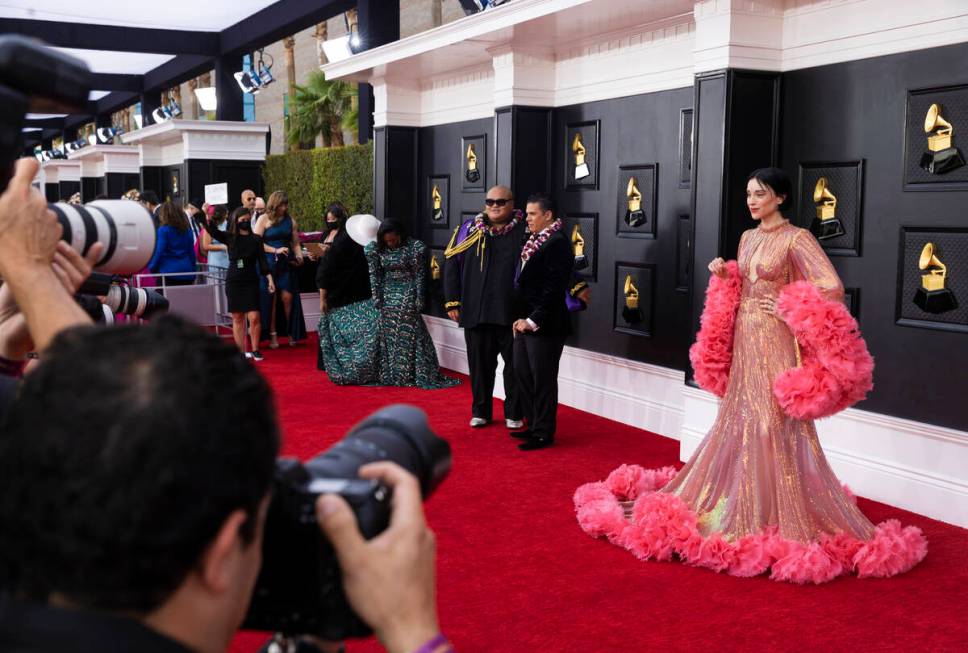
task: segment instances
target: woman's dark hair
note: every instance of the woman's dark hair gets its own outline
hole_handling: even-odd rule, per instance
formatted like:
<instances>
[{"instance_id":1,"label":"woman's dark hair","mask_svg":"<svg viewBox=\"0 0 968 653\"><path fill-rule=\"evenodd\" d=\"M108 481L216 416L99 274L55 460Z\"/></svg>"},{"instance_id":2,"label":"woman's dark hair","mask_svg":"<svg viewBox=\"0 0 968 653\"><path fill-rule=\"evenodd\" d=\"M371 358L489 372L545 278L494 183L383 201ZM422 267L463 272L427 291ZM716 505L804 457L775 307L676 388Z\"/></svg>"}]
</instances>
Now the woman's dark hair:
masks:
<instances>
[{"instance_id":1,"label":"woman's dark hair","mask_svg":"<svg viewBox=\"0 0 968 653\"><path fill-rule=\"evenodd\" d=\"M762 186L770 188L776 196L783 196L784 200L779 207L780 211L785 210L792 206L792 184L790 179L784 171L778 168L772 167L768 167L755 170L748 177L747 182L754 179L758 181Z\"/></svg>"},{"instance_id":2,"label":"woman's dark hair","mask_svg":"<svg viewBox=\"0 0 968 653\"><path fill-rule=\"evenodd\" d=\"M387 234L395 233L401 238L401 244L405 243L408 239L408 235L405 227L401 221L393 218L387 218L381 222L380 226L377 233L377 248L380 252L386 249L384 238Z\"/></svg>"},{"instance_id":3,"label":"woman's dark hair","mask_svg":"<svg viewBox=\"0 0 968 653\"><path fill-rule=\"evenodd\" d=\"M184 211L168 200L160 206L159 213L159 221L161 225L168 225L180 232L186 231L189 227L188 219Z\"/></svg>"},{"instance_id":4,"label":"woman's dark hair","mask_svg":"<svg viewBox=\"0 0 968 653\"><path fill-rule=\"evenodd\" d=\"M240 206L233 211L229 220L229 224L227 226L227 232L234 236L238 234L238 222L239 218L245 215L251 215L251 209L243 206ZM250 223L249 230L251 231L253 227ZM218 212L216 208L216 216Z\"/></svg>"},{"instance_id":5,"label":"woman's dark hair","mask_svg":"<svg viewBox=\"0 0 968 653\"><path fill-rule=\"evenodd\" d=\"M338 229L344 229L347 218L348 218L346 208L339 202L332 202L327 208L324 214L324 222L327 215L332 214L337 220ZM327 233L330 229L327 225Z\"/></svg>"}]
</instances>

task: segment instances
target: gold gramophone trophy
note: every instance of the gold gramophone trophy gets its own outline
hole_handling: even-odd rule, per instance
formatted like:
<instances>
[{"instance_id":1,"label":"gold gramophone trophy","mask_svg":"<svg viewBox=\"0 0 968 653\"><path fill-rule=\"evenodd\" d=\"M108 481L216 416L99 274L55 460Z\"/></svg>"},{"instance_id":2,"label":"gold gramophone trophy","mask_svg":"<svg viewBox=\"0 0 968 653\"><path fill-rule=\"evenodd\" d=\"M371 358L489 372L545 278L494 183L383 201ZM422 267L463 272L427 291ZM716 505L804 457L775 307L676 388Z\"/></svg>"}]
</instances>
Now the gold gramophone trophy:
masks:
<instances>
[{"instance_id":1,"label":"gold gramophone trophy","mask_svg":"<svg viewBox=\"0 0 968 653\"><path fill-rule=\"evenodd\" d=\"M940 175L965 165L965 161L961 153L952 143L953 127L941 114L941 106L933 103L928 110L924 123L924 131L928 134L928 151L923 153L920 163L920 167L933 174Z\"/></svg>"},{"instance_id":2,"label":"gold gramophone trophy","mask_svg":"<svg viewBox=\"0 0 968 653\"><path fill-rule=\"evenodd\" d=\"M586 149L582 142L581 132L576 132L572 142L572 149L574 156L575 164L575 168L574 172L576 181L589 176L590 174L588 166L586 162Z\"/></svg>"},{"instance_id":3,"label":"gold gramophone trophy","mask_svg":"<svg viewBox=\"0 0 968 653\"><path fill-rule=\"evenodd\" d=\"M585 241L581 233L580 224L575 224L572 231L571 239L574 255L574 270L581 270L586 268L590 265L584 252L585 245Z\"/></svg>"},{"instance_id":4,"label":"gold gramophone trophy","mask_svg":"<svg viewBox=\"0 0 968 653\"><path fill-rule=\"evenodd\" d=\"M624 284L624 292L625 302L622 314L624 320L629 324L637 324L643 321L644 318L639 307L639 292L634 282L631 274L627 274Z\"/></svg>"},{"instance_id":5,"label":"gold gramophone trophy","mask_svg":"<svg viewBox=\"0 0 968 653\"><path fill-rule=\"evenodd\" d=\"M633 176L629 178L626 195L627 199L627 209L625 217L625 222L631 227L636 228L645 224L646 220L646 216L642 207L642 195L637 185L637 178Z\"/></svg>"},{"instance_id":6,"label":"gold gramophone trophy","mask_svg":"<svg viewBox=\"0 0 968 653\"><path fill-rule=\"evenodd\" d=\"M813 194L813 200L816 206L816 216L811 226L811 230L819 241L842 236L845 232L840 221L836 216L837 197L829 189L826 177L820 177L817 182Z\"/></svg>"},{"instance_id":7,"label":"gold gramophone trophy","mask_svg":"<svg viewBox=\"0 0 968 653\"><path fill-rule=\"evenodd\" d=\"M436 255L432 255L430 261L430 265L431 279L435 281L439 281L442 277L441 268L440 264Z\"/></svg>"},{"instance_id":8,"label":"gold gramophone trophy","mask_svg":"<svg viewBox=\"0 0 968 653\"><path fill-rule=\"evenodd\" d=\"M432 220L439 221L443 219L442 204L442 197L438 185L435 184L432 189L431 198L432 196L433 212Z\"/></svg>"},{"instance_id":9,"label":"gold gramophone trophy","mask_svg":"<svg viewBox=\"0 0 968 653\"><path fill-rule=\"evenodd\" d=\"M933 243L928 242L922 250L919 260L918 267L922 270L928 270L927 274L922 275L921 287L917 289L913 302L920 308L926 312L936 314L952 310L958 307L956 298L950 289L944 288L947 275L947 268L935 254Z\"/></svg>"},{"instance_id":10,"label":"gold gramophone trophy","mask_svg":"<svg viewBox=\"0 0 968 653\"><path fill-rule=\"evenodd\" d=\"M465 173L466 180L471 183L477 183L480 179L480 173L477 167L477 156L475 151L475 147L473 143L469 143L466 152L466 159L467 167Z\"/></svg>"}]
</instances>

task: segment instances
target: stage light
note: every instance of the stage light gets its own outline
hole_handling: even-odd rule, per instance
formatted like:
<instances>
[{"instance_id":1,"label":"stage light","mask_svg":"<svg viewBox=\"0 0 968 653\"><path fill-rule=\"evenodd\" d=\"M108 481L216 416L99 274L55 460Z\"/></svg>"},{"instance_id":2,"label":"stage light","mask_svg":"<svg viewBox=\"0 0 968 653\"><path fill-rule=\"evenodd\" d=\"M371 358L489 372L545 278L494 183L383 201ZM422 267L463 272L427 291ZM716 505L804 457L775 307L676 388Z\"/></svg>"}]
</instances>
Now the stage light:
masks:
<instances>
[{"instance_id":1,"label":"stage light","mask_svg":"<svg viewBox=\"0 0 968 653\"><path fill-rule=\"evenodd\" d=\"M151 115L154 123L159 124L163 123L171 119L171 114L167 107L159 107L152 111Z\"/></svg>"},{"instance_id":2,"label":"stage light","mask_svg":"<svg viewBox=\"0 0 968 653\"><path fill-rule=\"evenodd\" d=\"M98 138L96 132L92 132L88 137L87 139L87 143L93 146L97 144L98 142Z\"/></svg>"},{"instance_id":3,"label":"stage light","mask_svg":"<svg viewBox=\"0 0 968 653\"><path fill-rule=\"evenodd\" d=\"M204 111L217 111L217 93L215 87L206 87L204 88L198 88L194 91L200 107Z\"/></svg>"},{"instance_id":4,"label":"stage light","mask_svg":"<svg viewBox=\"0 0 968 653\"><path fill-rule=\"evenodd\" d=\"M182 115L182 110L180 106L177 102L172 99L167 107L169 112L172 117L177 117Z\"/></svg>"},{"instance_id":5,"label":"stage light","mask_svg":"<svg viewBox=\"0 0 968 653\"><path fill-rule=\"evenodd\" d=\"M458 0L466 15L470 15L505 4L511 0Z\"/></svg>"},{"instance_id":6,"label":"stage light","mask_svg":"<svg viewBox=\"0 0 968 653\"><path fill-rule=\"evenodd\" d=\"M139 113L134 115L134 119L137 127L139 129L141 129L143 125L143 119L142 115Z\"/></svg>"},{"instance_id":7,"label":"stage light","mask_svg":"<svg viewBox=\"0 0 968 653\"><path fill-rule=\"evenodd\" d=\"M259 90L259 85L248 71L241 71L234 74L235 79L243 92L251 94L258 94Z\"/></svg>"},{"instance_id":8,"label":"stage light","mask_svg":"<svg viewBox=\"0 0 968 653\"><path fill-rule=\"evenodd\" d=\"M124 133L124 129L118 125L113 127L103 127L98 129L96 133L97 138L100 143L107 143L111 141L116 137Z\"/></svg>"},{"instance_id":9,"label":"stage light","mask_svg":"<svg viewBox=\"0 0 968 653\"><path fill-rule=\"evenodd\" d=\"M335 39L324 41L323 46L324 52L328 61L333 63L341 61L351 57L354 53L350 46L350 37L347 35Z\"/></svg>"}]
</instances>

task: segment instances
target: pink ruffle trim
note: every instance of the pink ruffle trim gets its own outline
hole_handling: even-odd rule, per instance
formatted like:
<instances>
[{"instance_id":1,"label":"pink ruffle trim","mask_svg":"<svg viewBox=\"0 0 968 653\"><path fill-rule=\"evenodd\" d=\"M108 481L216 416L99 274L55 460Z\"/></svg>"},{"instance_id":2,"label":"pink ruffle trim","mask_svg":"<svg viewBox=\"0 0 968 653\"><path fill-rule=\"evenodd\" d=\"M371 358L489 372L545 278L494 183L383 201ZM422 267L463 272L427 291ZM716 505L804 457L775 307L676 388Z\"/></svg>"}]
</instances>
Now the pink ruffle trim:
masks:
<instances>
[{"instance_id":1,"label":"pink ruffle trim","mask_svg":"<svg viewBox=\"0 0 968 653\"><path fill-rule=\"evenodd\" d=\"M804 543L781 538L775 526L728 543L718 532L704 538L699 532L697 515L676 495L656 492L675 476L675 468L645 469L636 465L621 465L603 482L590 483L579 487L574 496L578 521L582 529L594 538L606 537L609 541L630 551L639 559L666 561L676 558L687 564L737 576L750 577L769 572L772 579L802 584L827 582L843 574L855 573L860 577L888 577L908 571L926 556L927 542L920 529L912 526L904 527L895 519L879 523L871 540L862 541L843 533L823 536L816 542ZM626 519L622 501L634 501L631 519Z\"/></svg>"},{"instance_id":2,"label":"pink ruffle trim","mask_svg":"<svg viewBox=\"0 0 968 653\"><path fill-rule=\"evenodd\" d=\"M725 279L713 274L707 288L704 309L700 319L700 329L697 334L695 343L690 347L689 356L694 372L694 378L701 388L705 389L720 397L724 396L728 383L732 357L734 326L742 288L742 281L736 261L729 261L726 265L728 274Z\"/></svg>"}]
</instances>

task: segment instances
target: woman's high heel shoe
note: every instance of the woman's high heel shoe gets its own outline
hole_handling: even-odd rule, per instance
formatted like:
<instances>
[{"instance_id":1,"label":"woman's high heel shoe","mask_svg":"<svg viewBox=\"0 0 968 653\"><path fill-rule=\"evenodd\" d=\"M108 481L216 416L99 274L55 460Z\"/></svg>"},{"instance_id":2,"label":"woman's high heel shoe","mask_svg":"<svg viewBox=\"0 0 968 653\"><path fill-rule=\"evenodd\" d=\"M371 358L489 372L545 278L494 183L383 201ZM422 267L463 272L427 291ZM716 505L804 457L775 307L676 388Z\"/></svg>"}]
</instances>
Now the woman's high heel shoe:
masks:
<instances>
[{"instance_id":1,"label":"woman's high heel shoe","mask_svg":"<svg viewBox=\"0 0 968 653\"><path fill-rule=\"evenodd\" d=\"M279 349L279 344L276 332L270 332L270 346L269 344L270 349Z\"/></svg>"}]
</instances>

